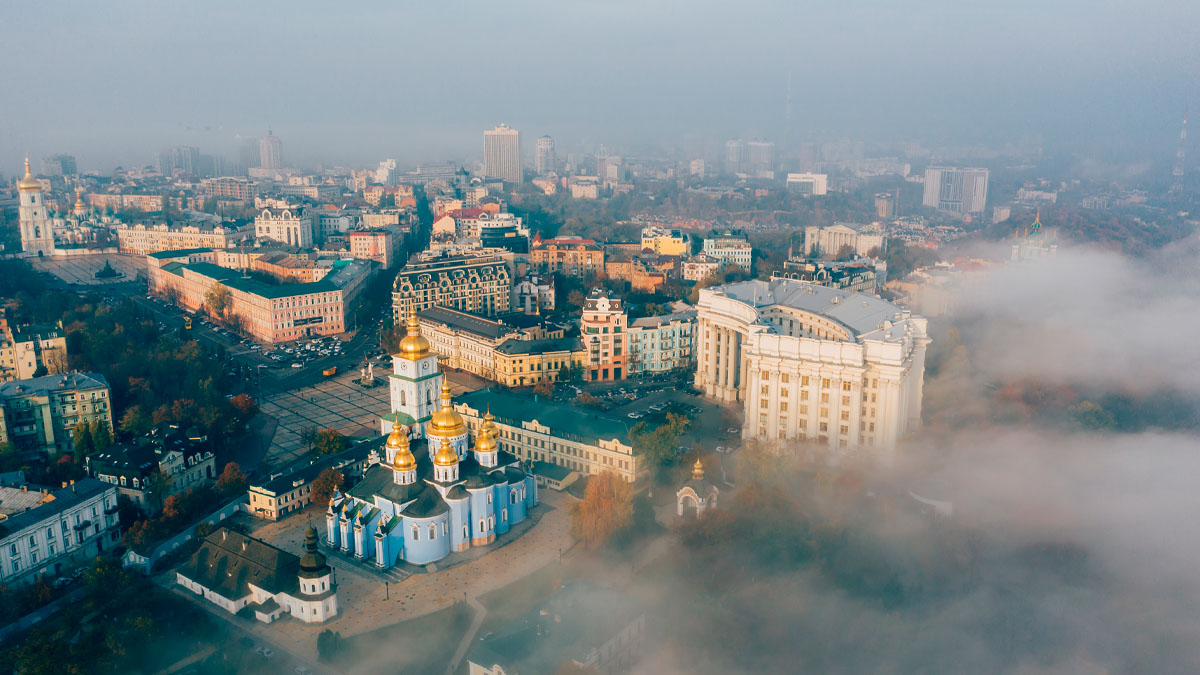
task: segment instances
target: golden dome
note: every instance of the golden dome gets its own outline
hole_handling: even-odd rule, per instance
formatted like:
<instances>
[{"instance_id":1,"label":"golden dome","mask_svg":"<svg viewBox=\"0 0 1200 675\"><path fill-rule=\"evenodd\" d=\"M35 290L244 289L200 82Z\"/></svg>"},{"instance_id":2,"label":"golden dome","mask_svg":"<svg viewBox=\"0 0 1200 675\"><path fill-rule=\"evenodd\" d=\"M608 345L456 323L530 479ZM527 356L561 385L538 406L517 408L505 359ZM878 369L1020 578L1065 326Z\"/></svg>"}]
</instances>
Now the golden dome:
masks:
<instances>
[{"instance_id":1,"label":"golden dome","mask_svg":"<svg viewBox=\"0 0 1200 675\"><path fill-rule=\"evenodd\" d=\"M407 441L407 437L403 432L400 423L393 421L392 430L386 440L385 447L389 449L393 449L408 445Z\"/></svg>"},{"instance_id":2,"label":"golden dome","mask_svg":"<svg viewBox=\"0 0 1200 675\"><path fill-rule=\"evenodd\" d=\"M489 415L485 417L484 422L480 427L474 450L478 453L495 453L498 449L498 444L489 425L491 421Z\"/></svg>"},{"instance_id":3,"label":"golden dome","mask_svg":"<svg viewBox=\"0 0 1200 675\"><path fill-rule=\"evenodd\" d=\"M409 312L407 324L407 334L400 342L397 356L411 360L416 360L429 356L430 346L428 339L421 335L420 325L414 309Z\"/></svg>"},{"instance_id":4,"label":"golden dome","mask_svg":"<svg viewBox=\"0 0 1200 675\"><path fill-rule=\"evenodd\" d=\"M23 192L32 191L39 191L43 188L41 182L34 178L31 172L30 164L27 157L25 160L25 175L18 183L18 189Z\"/></svg>"},{"instance_id":5,"label":"golden dome","mask_svg":"<svg viewBox=\"0 0 1200 675\"><path fill-rule=\"evenodd\" d=\"M417 465L416 460L409 447L409 441L407 435L400 433L400 444L395 446L396 450L393 461L392 468L397 471L408 471L415 470ZM393 434L398 433L394 431Z\"/></svg>"},{"instance_id":6,"label":"golden dome","mask_svg":"<svg viewBox=\"0 0 1200 675\"><path fill-rule=\"evenodd\" d=\"M698 458L693 466L692 478L696 480L703 480L704 476L703 464L699 458Z\"/></svg>"},{"instance_id":7,"label":"golden dome","mask_svg":"<svg viewBox=\"0 0 1200 675\"><path fill-rule=\"evenodd\" d=\"M450 438L462 437L466 432L465 423L461 415L452 408L449 382L444 379L441 391L441 399L442 403L440 409L433 413L427 426L426 433L427 437Z\"/></svg>"},{"instance_id":8,"label":"golden dome","mask_svg":"<svg viewBox=\"0 0 1200 675\"><path fill-rule=\"evenodd\" d=\"M459 459L457 453L451 447L448 438L442 438L440 446L433 459L434 464L438 466L452 466L458 463Z\"/></svg>"},{"instance_id":9,"label":"golden dome","mask_svg":"<svg viewBox=\"0 0 1200 675\"><path fill-rule=\"evenodd\" d=\"M78 212L79 211L86 211L87 207L82 198L82 192L77 190L77 199L74 205L74 210Z\"/></svg>"},{"instance_id":10,"label":"golden dome","mask_svg":"<svg viewBox=\"0 0 1200 675\"><path fill-rule=\"evenodd\" d=\"M494 422L494 418L490 412L490 405L489 410L485 415L480 429L486 428L490 436L494 439L499 438L499 432L498 428Z\"/></svg>"}]
</instances>

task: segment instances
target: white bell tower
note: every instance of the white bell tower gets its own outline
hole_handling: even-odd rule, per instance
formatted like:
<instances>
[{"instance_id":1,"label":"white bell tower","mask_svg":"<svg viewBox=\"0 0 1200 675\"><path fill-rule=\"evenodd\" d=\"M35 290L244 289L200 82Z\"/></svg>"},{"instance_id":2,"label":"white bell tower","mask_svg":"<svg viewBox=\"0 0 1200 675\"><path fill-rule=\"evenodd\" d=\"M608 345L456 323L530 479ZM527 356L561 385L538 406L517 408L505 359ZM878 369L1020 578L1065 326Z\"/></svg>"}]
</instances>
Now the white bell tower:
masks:
<instances>
[{"instance_id":1,"label":"white bell tower","mask_svg":"<svg viewBox=\"0 0 1200 675\"><path fill-rule=\"evenodd\" d=\"M429 341L421 335L419 322L415 312L410 312L407 327L407 335L401 342L397 353L392 356L394 374L389 377L391 412L382 422L382 433L388 433L393 421L409 427L418 435L423 434L424 425L438 408L442 377L438 369L437 354L431 351Z\"/></svg>"},{"instance_id":2,"label":"white bell tower","mask_svg":"<svg viewBox=\"0 0 1200 675\"><path fill-rule=\"evenodd\" d=\"M22 251L31 256L36 255L40 256L52 254L54 248L53 233L48 219L40 182L32 176L29 160L25 159L25 174L22 180L18 182L19 198L19 223Z\"/></svg>"}]
</instances>

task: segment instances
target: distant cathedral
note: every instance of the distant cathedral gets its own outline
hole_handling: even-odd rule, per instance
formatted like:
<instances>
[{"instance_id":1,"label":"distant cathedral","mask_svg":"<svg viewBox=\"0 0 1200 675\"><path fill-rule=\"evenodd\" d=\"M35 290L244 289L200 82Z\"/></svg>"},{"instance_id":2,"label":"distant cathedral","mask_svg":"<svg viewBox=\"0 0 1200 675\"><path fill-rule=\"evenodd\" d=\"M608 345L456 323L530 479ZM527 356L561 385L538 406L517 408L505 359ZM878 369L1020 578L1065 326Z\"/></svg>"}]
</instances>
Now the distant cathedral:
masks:
<instances>
[{"instance_id":1,"label":"distant cathedral","mask_svg":"<svg viewBox=\"0 0 1200 675\"><path fill-rule=\"evenodd\" d=\"M490 414L486 415L477 433L473 449L468 447L468 431L462 416L452 408L450 387L441 374L428 340L421 335L415 313L409 313L408 331L392 361L394 373L390 377L391 411L382 421L388 434L382 457L373 452L362 480L346 492L334 494L326 514L328 544L362 560L374 560L378 568L389 568L401 562L423 566L474 546L490 544L513 525L525 519L528 509L538 504L535 477L521 468L518 458L499 449L498 430Z\"/></svg>"},{"instance_id":2,"label":"distant cathedral","mask_svg":"<svg viewBox=\"0 0 1200 675\"><path fill-rule=\"evenodd\" d=\"M1040 219L1040 209L1036 215L1034 221L1022 236L1019 230L1015 233L1015 240L1011 248L1011 261L1016 262L1057 256L1057 243L1043 231Z\"/></svg>"}]
</instances>

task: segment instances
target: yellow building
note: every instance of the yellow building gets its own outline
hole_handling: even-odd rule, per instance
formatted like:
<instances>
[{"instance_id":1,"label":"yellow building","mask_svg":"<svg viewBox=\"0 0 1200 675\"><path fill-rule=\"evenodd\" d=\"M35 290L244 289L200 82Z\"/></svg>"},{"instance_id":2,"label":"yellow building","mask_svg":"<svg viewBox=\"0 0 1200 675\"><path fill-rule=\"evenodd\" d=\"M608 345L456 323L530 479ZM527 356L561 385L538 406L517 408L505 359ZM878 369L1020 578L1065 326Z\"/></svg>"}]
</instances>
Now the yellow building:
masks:
<instances>
[{"instance_id":1,"label":"yellow building","mask_svg":"<svg viewBox=\"0 0 1200 675\"><path fill-rule=\"evenodd\" d=\"M677 229L666 229L655 227L647 227L642 230L641 239L641 247L643 251L648 249L659 255L684 256L691 255L691 236Z\"/></svg>"},{"instance_id":2,"label":"yellow building","mask_svg":"<svg viewBox=\"0 0 1200 675\"><path fill-rule=\"evenodd\" d=\"M559 338L546 340L523 340L509 339L494 349L494 379L501 384L511 387L535 385L544 381L554 382L558 380L563 369L574 366L580 370L585 366L586 354L578 338Z\"/></svg>"}]
</instances>

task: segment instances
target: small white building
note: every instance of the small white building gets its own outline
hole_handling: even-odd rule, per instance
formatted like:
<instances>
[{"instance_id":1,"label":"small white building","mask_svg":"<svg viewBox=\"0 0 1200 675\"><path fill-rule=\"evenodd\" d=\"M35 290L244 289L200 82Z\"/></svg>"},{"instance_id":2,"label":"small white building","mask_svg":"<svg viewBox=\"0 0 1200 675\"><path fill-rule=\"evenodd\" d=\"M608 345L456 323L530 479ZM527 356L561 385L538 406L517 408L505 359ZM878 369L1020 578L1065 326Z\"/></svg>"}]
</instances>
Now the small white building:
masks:
<instances>
[{"instance_id":1,"label":"small white building","mask_svg":"<svg viewBox=\"0 0 1200 675\"><path fill-rule=\"evenodd\" d=\"M316 530L311 527L306 532L303 556L298 557L243 534L224 528L210 534L189 561L176 570L176 580L178 584L233 614L249 608L260 622L270 623L286 614L306 623L322 623L336 616L338 612L335 576L324 555L318 551Z\"/></svg>"}]
</instances>

